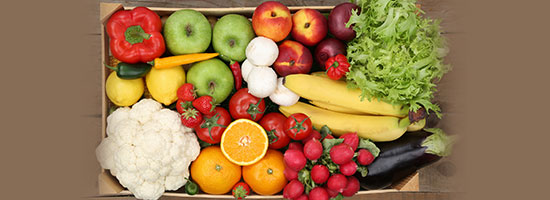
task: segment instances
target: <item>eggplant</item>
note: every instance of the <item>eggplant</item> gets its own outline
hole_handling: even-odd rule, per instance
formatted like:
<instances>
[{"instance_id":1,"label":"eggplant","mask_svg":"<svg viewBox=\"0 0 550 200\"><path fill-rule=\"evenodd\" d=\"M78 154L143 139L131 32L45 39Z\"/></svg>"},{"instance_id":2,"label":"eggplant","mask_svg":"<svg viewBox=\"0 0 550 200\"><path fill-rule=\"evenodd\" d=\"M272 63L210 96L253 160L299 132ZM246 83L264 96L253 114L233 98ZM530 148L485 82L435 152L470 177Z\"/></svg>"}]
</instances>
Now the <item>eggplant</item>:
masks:
<instances>
[{"instance_id":1,"label":"eggplant","mask_svg":"<svg viewBox=\"0 0 550 200\"><path fill-rule=\"evenodd\" d=\"M412 174L419 169L435 162L441 158L449 155L451 151L451 147L453 142L453 138L448 136L440 129L435 128L429 129L427 128L420 131L407 133L398 139L390 142L383 142L375 143L380 150L380 154L371 164L366 167L368 171L367 176L363 177L360 173L354 174L360 181L361 187L368 190L372 190L384 188L391 186L394 182L398 181Z\"/></svg>"}]
</instances>

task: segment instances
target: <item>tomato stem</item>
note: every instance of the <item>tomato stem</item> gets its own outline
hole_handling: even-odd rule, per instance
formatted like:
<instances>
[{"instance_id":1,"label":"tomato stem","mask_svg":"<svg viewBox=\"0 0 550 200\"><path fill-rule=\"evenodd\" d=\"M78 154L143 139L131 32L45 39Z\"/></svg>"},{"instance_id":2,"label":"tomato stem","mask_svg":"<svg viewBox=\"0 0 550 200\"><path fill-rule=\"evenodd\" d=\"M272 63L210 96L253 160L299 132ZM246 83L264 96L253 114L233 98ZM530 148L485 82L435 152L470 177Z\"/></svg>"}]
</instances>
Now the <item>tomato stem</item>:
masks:
<instances>
[{"instance_id":1,"label":"tomato stem","mask_svg":"<svg viewBox=\"0 0 550 200\"><path fill-rule=\"evenodd\" d=\"M309 116L300 122L298 122L298 120L293 116L291 116L294 120L296 124L296 125L288 129L288 130L292 130L293 129L297 131L294 134L295 138L297 134L297 133L302 130L306 130L307 128L303 126L303 124L308 118L309 120Z\"/></svg>"},{"instance_id":2,"label":"tomato stem","mask_svg":"<svg viewBox=\"0 0 550 200\"><path fill-rule=\"evenodd\" d=\"M264 111L260 111L260 110L259 106L263 99L261 99L255 104L250 103L252 104L250 104L248 110L247 108L247 113L250 114L253 120L256 120L256 115L262 113L266 112L265 111L264 109Z\"/></svg>"}]
</instances>

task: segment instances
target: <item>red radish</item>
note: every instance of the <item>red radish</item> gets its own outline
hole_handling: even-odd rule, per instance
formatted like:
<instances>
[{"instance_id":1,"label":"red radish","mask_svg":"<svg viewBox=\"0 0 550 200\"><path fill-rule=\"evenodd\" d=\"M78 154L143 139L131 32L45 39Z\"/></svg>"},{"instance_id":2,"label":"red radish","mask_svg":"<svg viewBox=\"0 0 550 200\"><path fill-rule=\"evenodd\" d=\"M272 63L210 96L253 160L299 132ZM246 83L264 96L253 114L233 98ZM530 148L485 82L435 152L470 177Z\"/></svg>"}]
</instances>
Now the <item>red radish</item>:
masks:
<instances>
[{"instance_id":1,"label":"red radish","mask_svg":"<svg viewBox=\"0 0 550 200\"><path fill-rule=\"evenodd\" d=\"M325 188L329 196L330 197L332 198L338 196L339 192L329 189L328 186L325 186Z\"/></svg>"},{"instance_id":2,"label":"red radish","mask_svg":"<svg viewBox=\"0 0 550 200\"><path fill-rule=\"evenodd\" d=\"M357 165L353 160L345 164L339 165L341 173L346 176L350 176L354 175L357 170Z\"/></svg>"},{"instance_id":3,"label":"red radish","mask_svg":"<svg viewBox=\"0 0 550 200\"><path fill-rule=\"evenodd\" d=\"M346 188L347 184L347 179L344 175L340 174L334 174L328 179L327 184L328 188L332 190L336 191L340 193Z\"/></svg>"},{"instance_id":4,"label":"red radish","mask_svg":"<svg viewBox=\"0 0 550 200\"><path fill-rule=\"evenodd\" d=\"M295 180L290 181L285 187L283 191L283 197L289 199L293 199L298 197L302 195L304 191L304 187L302 183L299 181L295 179Z\"/></svg>"},{"instance_id":5,"label":"red radish","mask_svg":"<svg viewBox=\"0 0 550 200\"><path fill-rule=\"evenodd\" d=\"M302 194L302 195L295 199L296 200L308 200L308 196L306 194Z\"/></svg>"},{"instance_id":6,"label":"red radish","mask_svg":"<svg viewBox=\"0 0 550 200\"><path fill-rule=\"evenodd\" d=\"M343 135L338 138L343 139L344 139L343 143L348 144L352 149L354 152L357 148L359 143L359 139L356 133L347 133Z\"/></svg>"},{"instance_id":7,"label":"red radish","mask_svg":"<svg viewBox=\"0 0 550 200\"><path fill-rule=\"evenodd\" d=\"M333 136L329 134L327 134L324 139L334 139L334 136Z\"/></svg>"},{"instance_id":8,"label":"red radish","mask_svg":"<svg viewBox=\"0 0 550 200\"><path fill-rule=\"evenodd\" d=\"M288 167L293 170L298 171L304 168L306 164L307 161L303 153L300 151L292 149L293 150L287 150L284 154L284 162L286 165Z\"/></svg>"},{"instance_id":9,"label":"red radish","mask_svg":"<svg viewBox=\"0 0 550 200\"><path fill-rule=\"evenodd\" d=\"M329 198L329 196L326 190L322 187L314 187L309 193L309 199L316 200L328 200Z\"/></svg>"},{"instance_id":10,"label":"red radish","mask_svg":"<svg viewBox=\"0 0 550 200\"><path fill-rule=\"evenodd\" d=\"M321 143L317 139L313 138L304 145L304 154L307 159L312 160L316 160L320 158L323 152L323 147Z\"/></svg>"},{"instance_id":11,"label":"red radish","mask_svg":"<svg viewBox=\"0 0 550 200\"><path fill-rule=\"evenodd\" d=\"M298 172L291 169L287 167L286 167L283 172L284 175L286 179L290 181L291 180L297 179L298 175Z\"/></svg>"},{"instance_id":12,"label":"red radish","mask_svg":"<svg viewBox=\"0 0 550 200\"><path fill-rule=\"evenodd\" d=\"M371 152L366 149L361 149L358 151L358 155L357 160L360 165L367 165L371 164L374 160L374 157Z\"/></svg>"},{"instance_id":13,"label":"red radish","mask_svg":"<svg viewBox=\"0 0 550 200\"><path fill-rule=\"evenodd\" d=\"M330 151L330 157L331 159L334 163L339 165L344 164L352 160L354 153L353 149L348 145L344 143L342 143L332 147Z\"/></svg>"},{"instance_id":14,"label":"red radish","mask_svg":"<svg viewBox=\"0 0 550 200\"><path fill-rule=\"evenodd\" d=\"M302 143L305 144L310 140L313 138L315 138L320 141L322 137L320 133L318 131L314 130L313 129L309 136L302 140Z\"/></svg>"},{"instance_id":15,"label":"red radish","mask_svg":"<svg viewBox=\"0 0 550 200\"><path fill-rule=\"evenodd\" d=\"M311 177L314 182L318 184L322 184L322 183L326 182L330 175L330 173L327 167L323 165L316 165L312 167L311 173Z\"/></svg>"},{"instance_id":16,"label":"red radish","mask_svg":"<svg viewBox=\"0 0 550 200\"><path fill-rule=\"evenodd\" d=\"M350 197L357 193L358 192L360 188L360 184L357 178L353 176L349 176L351 177L347 177L347 185L343 192L342 191L342 195L346 197Z\"/></svg>"},{"instance_id":17,"label":"red radish","mask_svg":"<svg viewBox=\"0 0 550 200\"><path fill-rule=\"evenodd\" d=\"M303 151L303 144L299 142L291 142L289 145L288 150L294 149L296 150Z\"/></svg>"}]
</instances>

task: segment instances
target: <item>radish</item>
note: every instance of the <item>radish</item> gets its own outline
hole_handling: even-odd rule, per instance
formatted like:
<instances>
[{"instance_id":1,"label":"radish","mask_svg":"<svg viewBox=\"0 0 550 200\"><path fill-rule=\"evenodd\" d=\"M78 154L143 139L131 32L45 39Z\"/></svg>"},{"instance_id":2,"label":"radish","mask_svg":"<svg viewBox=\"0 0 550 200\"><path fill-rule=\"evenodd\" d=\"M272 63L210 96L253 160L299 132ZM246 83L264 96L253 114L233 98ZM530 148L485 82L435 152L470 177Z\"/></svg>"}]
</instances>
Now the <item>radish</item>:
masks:
<instances>
[{"instance_id":1,"label":"radish","mask_svg":"<svg viewBox=\"0 0 550 200\"><path fill-rule=\"evenodd\" d=\"M339 164L344 164L352 160L354 153L353 149L348 144L342 143L332 147L330 151L330 157L332 161L336 164L341 165Z\"/></svg>"},{"instance_id":2,"label":"radish","mask_svg":"<svg viewBox=\"0 0 550 200\"><path fill-rule=\"evenodd\" d=\"M318 131L314 130L313 129L309 136L302 140L302 143L305 144L310 140L314 138L315 138L320 141L322 137L320 133Z\"/></svg>"},{"instance_id":3,"label":"radish","mask_svg":"<svg viewBox=\"0 0 550 200\"><path fill-rule=\"evenodd\" d=\"M374 160L374 157L371 152L366 149L361 149L358 151L358 155L357 160L360 165L367 165L371 164Z\"/></svg>"},{"instance_id":4,"label":"radish","mask_svg":"<svg viewBox=\"0 0 550 200\"><path fill-rule=\"evenodd\" d=\"M296 150L303 151L303 144L299 142L291 142L288 147L288 150L294 149Z\"/></svg>"},{"instance_id":5,"label":"radish","mask_svg":"<svg viewBox=\"0 0 550 200\"><path fill-rule=\"evenodd\" d=\"M328 180L327 185L329 189L336 191L340 193L346 188L347 184L347 179L344 175L340 174L333 174Z\"/></svg>"},{"instance_id":6,"label":"radish","mask_svg":"<svg viewBox=\"0 0 550 200\"><path fill-rule=\"evenodd\" d=\"M326 182L330 175L330 173L327 167L323 165L316 165L312 167L311 172L311 177L314 182L318 184L322 184L322 183Z\"/></svg>"},{"instance_id":7,"label":"radish","mask_svg":"<svg viewBox=\"0 0 550 200\"><path fill-rule=\"evenodd\" d=\"M330 135L332 134L328 134L324 137L326 138L323 138L323 140L326 139L334 139L334 136Z\"/></svg>"},{"instance_id":8,"label":"radish","mask_svg":"<svg viewBox=\"0 0 550 200\"><path fill-rule=\"evenodd\" d=\"M295 179L295 180L290 181L285 187L283 191L283 197L289 199L293 199L298 197L302 195L304 191L304 187L302 183L299 181Z\"/></svg>"},{"instance_id":9,"label":"radish","mask_svg":"<svg viewBox=\"0 0 550 200\"><path fill-rule=\"evenodd\" d=\"M297 179L298 177L298 172L291 169L287 167L286 167L283 172L284 175L286 179L290 181L291 180Z\"/></svg>"},{"instance_id":10,"label":"radish","mask_svg":"<svg viewBox=\"0 0 550 200\"><path fill-rule=\"evenodd\" d=\"M358 192L360 188L360 185L359 181L356 177L352 176L348 177L347 178L347 185L342 193L342 195L346 197L350 197L357 193Z\"/></svg>"},{"instance_id":11,"label":"radish","mask_svg":"<svg viewBox=\"0 0 550 200\"><path fill-rule=\"evenodd\" d=\"M308 200L308 196L306 194L302 194L302 195L295 199L296 200Z\"/></svg>"},{"instance_id":12,"label":"radish","mask_svg":"<svg viewBox=\"0 0 550 200\"><path fill-rule=\"evenodd\" d=\"M320 158L323 152L323 147L320 141L312 137L312 139L305 143L304 148L304 154L307 159L312 160L316 160Z\"/></svg>"},{"instance_id":13,"label":"radish","mask_svg":"<svg viewBox=\"0 0 550 200\"><path fill-rule=\"evenodd\" d=\"M353 160L345 164L339 165L340 171L343 175L348 176L352 176L357 170L357 165Z\"/></svg>"},{"instance_id":14,"label":"radish","mask_svg":"<svg viewBox=\"0 0 550 200\"><path fill-rule=\"evenodd\" d=\"M286 165L286 166L295 171L298 171L304 168L306 164L307 161L303 153L300 151L293 149L291 150L287 150L284 155L284 162Z\"/></svg>"},{"instance_id":15,"label":"radish","mask_svg":"<svg viewBox=\"0 0 550 200\"><path fill-rule=\"evenodd\" d=\"M338 196L339 192L329 189L328 186L325 186L325 188L329 196L329 197L333 198L337 196Z\"/></svg>"},{"instance_id":16,"label":"radish","mask_svg":"<svg viewBox=\"0 0 550 200\"><path fill-rule=\"evenodd\" d=\"M359 139L356 133L347 133L343 135L338 138L343 139L344 139L343 143L348 144L352 149L354 152L357 148L359 143Z\"/></svg>"},{"instance_id":17,"label":"radish","mask_svg":"<svg viewBox=\"0 0 550 200\"><path fill-rule=\"evenodd\" d=\"M329 198L329 196L326 190L322 187L314 187L309 193L309 199L316 200L328 200Z\"/></svg>"}]
</instances>

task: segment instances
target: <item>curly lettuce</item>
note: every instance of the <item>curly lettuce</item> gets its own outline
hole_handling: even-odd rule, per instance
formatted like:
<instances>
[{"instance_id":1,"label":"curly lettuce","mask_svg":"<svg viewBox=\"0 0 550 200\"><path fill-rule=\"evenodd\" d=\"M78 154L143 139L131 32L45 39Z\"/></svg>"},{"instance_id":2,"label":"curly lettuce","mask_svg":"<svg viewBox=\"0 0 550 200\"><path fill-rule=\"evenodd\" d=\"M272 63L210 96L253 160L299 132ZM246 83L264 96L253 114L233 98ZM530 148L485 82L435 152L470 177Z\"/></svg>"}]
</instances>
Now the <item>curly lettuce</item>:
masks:
<instances>
[{"instance_id":1,"label":"curly lettuce","mask_svg":"<svg viewBox=\"0 0 550 200\"><path fill-rule=\"evenodd\" d=\"M360 88L362 92L361 100L374 98L398 105L408 105L410 110L414 112L423 107L428 111L432 110L440 117L440 107L432 102L433 94L436 90L435 83L451 68L443 63L443 58L447 53L446 43L439 30L439 21L423 18L416 14L422 11L416 7L415 0L358 0L357 5L361 8L361 12L353 12L347 25L348 27L352 25L357 37L348 43L347 52L347 58L351 65L350 70L346 75L348 87L353 88Z\"/></svg>"}]
</instances>

